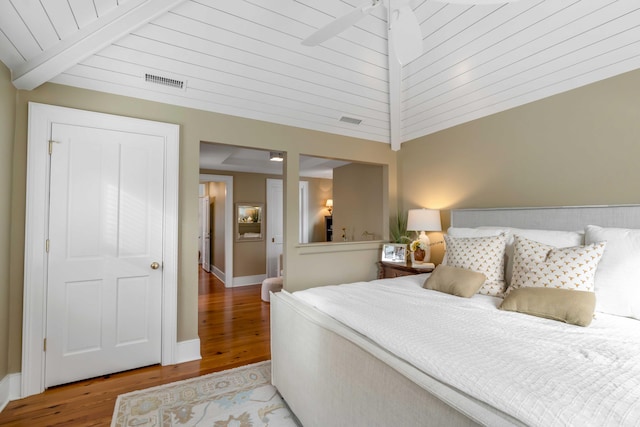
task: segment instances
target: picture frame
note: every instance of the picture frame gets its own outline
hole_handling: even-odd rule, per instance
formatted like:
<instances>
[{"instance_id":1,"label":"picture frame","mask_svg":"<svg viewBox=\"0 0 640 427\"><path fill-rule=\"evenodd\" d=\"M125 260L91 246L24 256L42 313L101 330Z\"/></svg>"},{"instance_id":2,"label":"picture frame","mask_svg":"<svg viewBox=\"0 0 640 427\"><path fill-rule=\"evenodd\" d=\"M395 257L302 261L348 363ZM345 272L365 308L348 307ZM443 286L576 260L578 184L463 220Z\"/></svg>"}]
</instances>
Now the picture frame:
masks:
<instances>
[{"instance_id":1,"label":"picture frame","mask_svg":"<svg viewBox=\"0 0 640 427\"><path fill-rule=\"evenodd\" d=\"M264 237L264 204L251 202L236 202L235 235L235 242L254 241L261 241Z\"/></svg>"},{"instance_id":2,"label":"picture frame","mask_svg":"<svg viewBox=\"0 0 640 427\"><path fill-rule=\"evenodd\" d=\"M383 245L381 255L381 261L399 264L407 264L407 244L391 243L387 243Z\"/></svg>"}]
</instances>

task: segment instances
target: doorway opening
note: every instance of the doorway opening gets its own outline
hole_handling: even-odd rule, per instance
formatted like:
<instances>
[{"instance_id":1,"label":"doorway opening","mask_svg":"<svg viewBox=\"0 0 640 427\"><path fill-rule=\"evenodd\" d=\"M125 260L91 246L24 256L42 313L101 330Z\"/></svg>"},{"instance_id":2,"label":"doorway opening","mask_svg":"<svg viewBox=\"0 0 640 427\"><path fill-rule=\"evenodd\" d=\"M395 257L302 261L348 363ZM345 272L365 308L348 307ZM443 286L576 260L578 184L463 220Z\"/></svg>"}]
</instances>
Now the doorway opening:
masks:
<instances>
[{"instance_id":1,"label":"doorway opening","mask_svg":"<svg viewBox=\"0 0 640 427\"><path fill-rule=\"evenodd\" d=\"M214 275L227 287L233 287L233 201L234 197L233 184L233 176L212 174L200 174L200 211L199 243L199 264L203 266L204 270Z\"/></svg>"}]
</instances>

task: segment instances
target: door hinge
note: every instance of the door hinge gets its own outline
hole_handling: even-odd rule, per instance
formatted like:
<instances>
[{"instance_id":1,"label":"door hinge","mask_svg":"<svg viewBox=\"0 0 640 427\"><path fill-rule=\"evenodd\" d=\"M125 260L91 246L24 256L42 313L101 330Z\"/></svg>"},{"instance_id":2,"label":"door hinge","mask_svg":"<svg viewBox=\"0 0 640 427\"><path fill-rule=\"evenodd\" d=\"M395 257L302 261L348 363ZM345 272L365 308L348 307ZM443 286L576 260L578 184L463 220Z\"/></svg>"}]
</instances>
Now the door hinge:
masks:
<instances>
[{"instance_id":1,"label":"door hinge","mask_svg":"<svg viewBox=\"0 0 640 427\"><path fill-rule=\"evenodd\" d=\"M44 338L43 345L43 351L46 352L47 350L47 340L48 339Z\"/></svg>"},{"instance_id":2,"label":"door hinge","mask_svg":"<svg viewBox=\"0 0 640 427\"><path fill-rule=\"evenodd\" d=\"M46 252L48 253L50 248L50 241L48 238L45 243L46 248Z\"/></svg>"}]
</instances>

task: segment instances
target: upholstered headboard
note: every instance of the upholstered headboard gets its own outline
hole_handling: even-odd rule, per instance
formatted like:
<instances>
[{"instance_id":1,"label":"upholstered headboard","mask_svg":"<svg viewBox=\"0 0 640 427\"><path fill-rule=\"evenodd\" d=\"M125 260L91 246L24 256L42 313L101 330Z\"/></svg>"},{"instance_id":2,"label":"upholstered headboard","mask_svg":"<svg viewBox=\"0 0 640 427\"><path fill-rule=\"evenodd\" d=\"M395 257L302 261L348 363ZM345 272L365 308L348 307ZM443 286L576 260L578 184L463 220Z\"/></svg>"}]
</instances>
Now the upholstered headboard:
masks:
<instances>
[{"instance_id":1,"label":"upholstered headboard","mask_svg":"<svg viewBox=\"0 0 640 427\"><path fill-rule=\"evenodd\" d=\"M583 230L586 225L598 225L604 227L635 228L640 230L640 205L613 205L609 206L581 206L559 207L513 208L465 209L451 210L451 226L458 227L498 226L521 228L575 231Z\"/></svg>"}]
</instances>

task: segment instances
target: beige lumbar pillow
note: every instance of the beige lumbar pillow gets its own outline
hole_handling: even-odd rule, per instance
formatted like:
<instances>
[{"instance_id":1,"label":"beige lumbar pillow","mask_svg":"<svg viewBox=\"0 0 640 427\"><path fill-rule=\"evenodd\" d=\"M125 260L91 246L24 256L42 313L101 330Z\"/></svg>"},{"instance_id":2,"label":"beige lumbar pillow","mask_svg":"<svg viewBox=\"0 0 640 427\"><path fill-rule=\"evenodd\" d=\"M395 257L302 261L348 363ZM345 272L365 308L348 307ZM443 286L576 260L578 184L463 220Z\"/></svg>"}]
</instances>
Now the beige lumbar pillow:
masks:
<instances>
[{"instance_id":1,"label":"beige lumbar pillow","mask_svg":"<svg viewBox=\"0 0 640 427\"><path fill-rule=\"evenodd\" d=\"M462 297L469 298L476 294L485 282L486 278L485 274L461 268L453 267L445 265L439 265L427 279L423 286L426 289L434 290Z\"/></svg>"},{"instance_id":2,"label":"beige lumbar pillow","mask_svg":"<svg viewBox=\"0 0 640 427\"><path fill-rule=\"evenodd\" d=\"M514 289L507 295L499 308L503 310L519 312L580 326L588 326L591 322L594 313L596 300L594 292L555 288L529 287L525 288Z\"/></svg>"}]
</instances>

